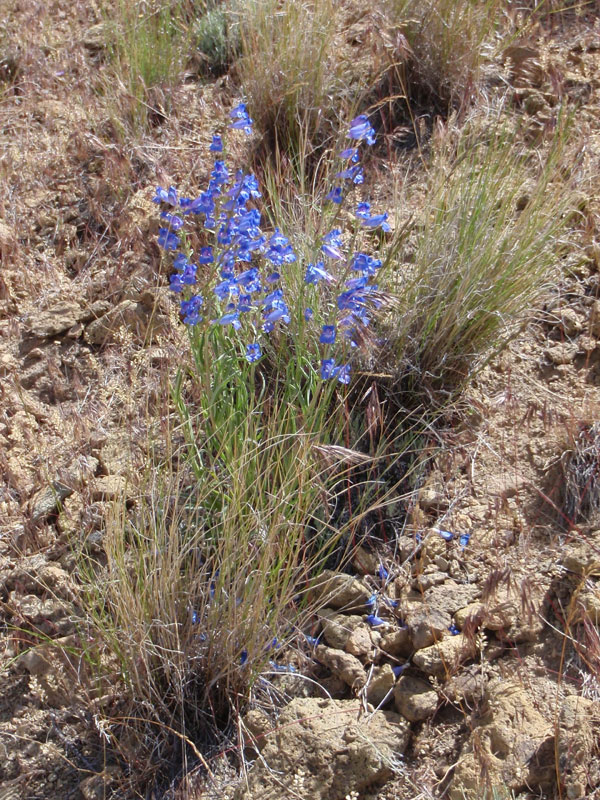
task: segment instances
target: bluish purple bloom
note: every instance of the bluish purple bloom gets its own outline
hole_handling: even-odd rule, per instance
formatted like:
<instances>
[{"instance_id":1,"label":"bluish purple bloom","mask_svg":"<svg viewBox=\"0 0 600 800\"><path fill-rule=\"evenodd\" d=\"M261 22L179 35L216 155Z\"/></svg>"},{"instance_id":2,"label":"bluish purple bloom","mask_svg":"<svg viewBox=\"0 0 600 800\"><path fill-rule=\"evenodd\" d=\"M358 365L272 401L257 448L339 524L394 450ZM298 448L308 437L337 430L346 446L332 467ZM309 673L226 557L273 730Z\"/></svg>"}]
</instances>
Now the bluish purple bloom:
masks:
<instances>
[{"instance_id":1,"label":"bluish purple bloom","mask_svg":"<svg viewBox=\"0 0 600 800\"><path fill-rule=\"evenodd\" d=\"M449 542L453 539L454 535L453 533L445 530L438 529L438 532L441 537L447 542Z\"/></svg>"},{"instance_id":2,"label":"bluish purple bloom","mask_svg":"<svg viewBox=\"0 0 600 800\"><path fill-rule=\"evenodd\" d=\"M332 282L334 279L332 275L324 268L324 262L319 261L315 264L308 264L304 280L308 284L316 284L322 280L326 280L328 282Z\"/></svg>"},{"instance_id":3,"label":"bluish purple bloom","mask_svg":"<svg viewBox=\"0 0 600 800\"><path fill-rule=\"evenodd\" d=\"M385 624L385 620L384 620L375 614L371 614L367 616L366 621L370 626L375 627Z\"/></svg>"},{"instance_id":4,"label":"bluish purple bloom","mask_svg":"<svg viewBox=\"0 0 600 800\"><path fill-rule=\"evenodd\" d=\"M336 329L334 325L324 325L320 337L320 342L324 344L331 344L335 342L336 336Z\"/></svg>"},{"instance_id":5,"label":"bluish purple bloom","mask_svg":"<svg viewBox=\"0 0 600 800\"><path fill-rule=\"evenodd\" d=\"M330 201L336 204L341 204L343 197L343 191L341 187L335 187L327 194L325 199Z\"/></svg>"},{"instance_id":6,"label":"bluish purple bloom","mask_svg":"<svg viewBox=\"0 0 600 800\"><path fill-rule=\"evenodd\" d=\"M213 152L223 152L223 143L220 135L213 135L211 144L209 150Z\"/></svg>"},{"instance_id":7,"label":"bluish purple bloom","mask_svg":"<svg viewBox=\"0 0 600 800\"><path fill-rule=\"evenodd\" d=\"M380 227L384 231L389 232L391 229L387 222L388 216L387 211L383 214L375 215L370 215L370 204L366 202L362 202L357 205L357 208L355 214L363 226L373 229Z\"/></svg>"},{"instance_id":8,"label":"bluish purple bloom","mask_svg":"<svg viewBox=\"0 0 600 800\"><path fill-rule=\"evenodd\" d=\"M337 366L334 359L323 359L321 362L321 379L326 380L333 378L337 378L340 383L348 384L350 380L350 364L338 365Z\"/></svg>"},{"instance_id":9,"label":"bluish purple bloom","mask_svg":"<svg viewBox=\"0 0 600 800\"><path fill-rule=\"evenodd\" d=\"M319 637L313 637L309 635L305 635L305 637L307 644L312 647L315 647L319 644L320 634Z\"/></svg>"},{"instance_id":10,"label":"bluish purple bloom","mask_svg":"<svg viewBox=\"0 0 600 800\"><path fill-rule=\"evenodd\" d=\"M305 321L309 321L313 318L314 314L313 310L309 307L306 307L304 311L304 317Z\"/></svg>"},{"instance_id":11,"label":"bluish purple bloom","mask_svg":"<svg viewBox=\"0 0 600 800\"><path fill-rule=\"evenodd\" d=\"M377 594L373 593L368 599L365 603L368 607L375 608L377 603Z\"/></svg>"},{"instance_id":12,"label":"bluish purple bloom","mask_svg":"<svg viewBox=\"0 0 600 800\"><path fill-rule=\"evenodd\" d=\"M346 148L339 153L338 157L342 159L351 159L352 163L357 163L359 160L359 155L358 148Z\"/></svg>"},{"instance_id":13,"label":"bluish purple bloom","mask_svg":"<svg viewBox=\"0 0 600 800\"><path fill-rule=\"evenodd\" d=\"M176 206L178 202L178 195L177 190L174 186L170 186L168 191L157 185L155 197L153 198L153 202L159 204L164 202L172 206Z\"/></svg>"},{"instance_id":14,"label":"bluish purple bloom","mask_svg":"<svg viewBox=\"0 0 600 800\"><path fill-rule=\"evenodd\" d=\"M460 630L455 624L451 624L448 628L449 632L454 636L459 634Z\"/></svg>"},{"instance_id":15,"label":"bluish purple bloom","mask_svg":"<svg viewBox=\"0 0 600 800\"><path fill-rule=\"evenodd\" d=\"M203 299L201 295L196 295L187 300L182 301L180 305L181 314L184 316L183 323L190 325L195 325L203 319L199 315L199 310L203 303Z\"/></svg>"},{"instance_id":16,"label":"bluish purple bloom","mask_svg":"<svg viewBox=\"0 0 600 800\"><path fill-rule=\"evenodd\" d=\"M358 116L352 120L348 133L348 138L359 140L366 140L368 145L373 145L375 142L375 131L368 121L368 117L364 114Z\"/></svg>"},{"instance_id":17,"label":"bluish purple bloom","mask_svg":"<svg viewBox=\"0 0 600 800\"><path fill-rule=\"evenodd\" d=\"M247 135L251 133L253 121L249 115L245 104L240 102L230 113L230 117L232 121L229 127L235 129L243 129Z\"/></svg>"},{"instance_id":18,"label":"bluish purple bloom","mask_svg":"<svg viewBox=\"0 0 600 800\"><path fill-rule=\"evenodd\" d=\"M469 542L470 538L470 534L461 534L461 535L459 539L459 545L461 549L465 549Z\"/></svg>"},{"instance_id":19,"label":"bluish purple bloom","mask_svg":"<svg viewBox=\"0 0 600 800\"><path fill-rule=\"evenodd\" d=\"M239 319L239 314L237 311L233 311L224 315L217 320L218 324L225 326L231 324L235 330L239 330L241 326Z\"/></svg>"},{"instance_id":20,"label":"bluish purple bloom","mask_svg":"<svg viewBox=\"0 0 600 800\"><path fill-rule=\"evenodd\" d=\"M374 275L379 268L381 267L382 263L380 259L376 259L364 253L357 253L354 254L350 263L350 268L355 271L361 272L365 275Z\"/></svg>"},{"instance_id":21,"label":"bluish purple bloom","mask_svg":"<svg viewBox=\"0 0 600 800\"><path fill-rule=\"evenodd\" d=\"M266 283L271 284L277 282L281 277L280 273L276 272L274 272L269 274L266 278Z\"/></svg>"},{"instance_id":22,"label":"bluish purple bloom","mask_svg":"<svg viewBox=\"0 0 600 800\"><path fill-rule=\"evenodd\" d=\"M164 211L160 214L161 218L165 219L171 230L174 231L180 230L184 223L182 218Z\"/></svg>"},{"instance_id":23,"label":"bluish purple bloom","mask_svg":"<svg viewBox=\"0 0 600 800\"><path fill-rule=\"evenodd\" d=\"M358 164L336 173L335 177L340 178L351 181L356 185L360 185L364 183L364 175L362 167L360 164Z\"/></svg>"},{"instance_id":24,"label":"bluish purple bloom","mask_svg":"<svg viewBox=\"0 0 600 800\"><path fill-rule=\"evenodd\" d=\"M214 258L213 253L213 248L209 246L201 247L198 257L198 264L205 265L213 262Z\"/></svg>"},{"instance_id":25,"label":"bluish purple bloom","mask_svg":"<svg viewBox=\"0 0 600 800\"><path fill-rule=\"evenodd\" d=\"M240 665L245 665L248 659L248 653L246 649L243 649L240 655Z\"/></svg>"},{"instance_id":26,"label":"bluish purple bloom","mask_svg":"<svg viewBox=\"0 0 600 800\"><path fill-rule=\"evenodd\" d=\"M177 250L180 244L178 236L166 228L159 228L158 245L168 251Z\"/></svg>"},{"instance_id":27,"label":"bluish purple bloom","mask_svg":"<svg viewBox=\"0 0 600 800\"><path fill-rule=\"evenodd\" d=\"M409 662L405 663L405 664L392 667L392 670L396 678L400 677L405 670L409 667Z\"/></svg>"},{"instance_id":28,"label":"bluish purple bloom","mask_svg":"<svg viewBox=\"0 0 600 800\"><path fill-rule=\"evenodd\" d=\"M378 577L382 580L387 580L389 576L389 574L386 568L385 568L383 564L379 564L377 572Z\"/></svg>"},{"instance_id":29,"label":"bluish purple bloom","mask_svg":"<svg viewBox=\"0 0 600 800\"><path fill-rule=\"evenodd\" d=\"M334 229L323 237L322 251L328 256L333 259L342 260L343 256L340 250L342 244L341 231L338 229Z\"/></svg>"},{"instance_id":30,"label":"bluish purple bloom","mask_svg":"<svg viewBox=\"0 0 600 800\"><path fill-rule=\"evenodd\" d=\"M246 350L246 358L251 364L257 361L262 357L262 352L259 343L252 343L247 345Z\"/></svg>"}]
</instances>

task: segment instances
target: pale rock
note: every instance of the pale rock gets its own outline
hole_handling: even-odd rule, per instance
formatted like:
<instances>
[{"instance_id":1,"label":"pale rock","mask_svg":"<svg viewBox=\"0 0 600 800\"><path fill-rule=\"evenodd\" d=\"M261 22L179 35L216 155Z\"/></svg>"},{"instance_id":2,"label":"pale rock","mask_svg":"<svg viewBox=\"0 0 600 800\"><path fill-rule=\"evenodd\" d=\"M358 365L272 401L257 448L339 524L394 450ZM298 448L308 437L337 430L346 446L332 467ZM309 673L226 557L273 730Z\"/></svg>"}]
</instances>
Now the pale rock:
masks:
<instances>
[{"instance_id":1,"label":"pale rock","mask_svg":"<svg viewBox=\"0 0 600 800\"><path fill-rule=\"evenodd\" d=\"M320 663L328 668L337 677L341 678L347 686L355 690L361 689L366 684L366 674L362 663L354 656L343 651L328 647L324 645L318 645L315 649L315 657Z\"/></svg>"},{"instance_id":2,"label":"pale rock","mask_svg":"<svg viewBox=\"0 0 600 800\"><path fill-rule=\"evenodd\" d=\"M377 707L385 701L386 703L392 697L395 681L395 677L392 668L389 664L384 664L374 668L366 687L367 701Z\"/></svg>"},{"instance_id":3,"label":"pale rock","mask_svg":"<svg viewBox=\"0 0 600 800\"><path fill-rule=\"evenodd\" d=\"M340 614L336 609L325 608L321 611L317 615L321 623L323 633L323 637L329 646L336 649L344 650L350 636L355 629L362 624L363 620L361 616Z\"/></svg>"},{"instance_id":4,"label":"pale rock","mask_svg":"<svg viewBox=\"0 0 600 800\"><path fill-rule=\"evenodd\" d=\"M459 757L449 791L449 800L479 800L493 787L504 786L515 792L529 786L548 788L555 779L554 746L554 726L552 720L544 718L537 709L533 699L521 684L507 680L495 679L488 684L485 697L487 709L472 732Z\"/></svg>"},{"instance_id":5,"label":"pale rock","mask_svg":"<svg viewBox=\"0 0 600 800\"><path fill-rule=\"evenodd\" d=\"M420 608L412 608L410 613L406 619L413 647L416 650L420 650L443 638L447 631L451 623L451 618L448 613L434 606L424 603Z\"/></svg>"},{"instance_id":6,"label":"pale rock","mask_svg":"<svg viewBox=\"0 0 600 800\"><path fill-rule=\"evenodd\" d=\"M266 735L260 758L248 772L247 781L238 787L233 796L234 800L280 800L288 794L282 791L281 775L291 781L293 776L303 773L303 796L315 800L344 800L352 791L361 794L369 787L381 784L393 776L393 765L404 752L409 742L410 724L394 712L380 711L364 715L361 701L353 700L322 700L314 699L295 699L283 709L271 734Z\"/></svg>"},{"instance_id":7,"label":"pale rock","mask_svg":"<svg viewBox=\"0 0 600 800\"><path fill-rule=\"evenodd\" d=\"M438 696L429 683L411 676L404 675L399 678L394 690L394 700L397 711L410 722L419 722L433 715L437 709L439 703Z\"/></svg>"},{"instance_id":8,"label":"pale rock","mask_svg":"<svg viewBox=\"0 0 600 800\"><path fill-rule=\"evenodd\" d=\"M323 570L312 588L313 595L321 599L327 606L335 609L354 610L364 611L372 592L356 578L350 575L334 572L330 570Z\"/></svg>"},{"instance_id":9,"label":"pale rock","mask_svg":"<svg viewBox=\"0 0 600 800\"><path fill-rule=\"evenodd\" d=\"M415 653L412 660L414 665L426 674L440 678L445 678L455 673L458 667L465 661L474 657L477 652L477 647L473 641L462 634L450 636L434 644Z\"/></svg>"}]
</instances>

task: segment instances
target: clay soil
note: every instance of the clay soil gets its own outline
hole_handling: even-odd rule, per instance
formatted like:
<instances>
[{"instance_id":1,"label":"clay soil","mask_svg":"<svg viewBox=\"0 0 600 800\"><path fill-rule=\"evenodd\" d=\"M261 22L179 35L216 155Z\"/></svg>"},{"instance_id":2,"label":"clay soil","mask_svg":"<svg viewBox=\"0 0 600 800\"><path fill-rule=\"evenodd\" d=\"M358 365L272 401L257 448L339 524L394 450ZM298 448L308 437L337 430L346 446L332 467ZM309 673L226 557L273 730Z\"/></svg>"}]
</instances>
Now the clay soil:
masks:
<instances>
[{"instance_id":1,"label":"clay soil","mask_svg":"<svg viewBox=\"0 0 600 800\"><path fill-rule=\"evenodd\" d=\"M3 0L0 6L0 520L0 800L126 796L147 765L121 762L101 721L119 715L119 696L109 699L100 711L86 694L86 669L76 654L81 609L75 572L80 547L101 548L103 519L133 469L142 468L149 427L159 418L185 342L156 242L157 212L151 201L156 184L201 184L210 168L203 158L211 133L237 98L235 84L226 77L206 83L191 69L174 88L157 88L149 99L152 110L142 132L117 122L129 118L136 103L124 85L108 84L110 63L98 39L102 19L92 3ZM478 649L447 681L422 667L413 672L434 692L434 709L413 721L404 757L381 785L358 790L361 797L400 800L472 791L485 768L498 785L520 797L600 798L600 427L600 24L591 11L587 16L563 15L532 33L509 69L501 55L489 69L502 75L508 99L528 123L532 138L544 134L562 102L572 109L579 160L573 179L581 200L568 242L556 246L565 270L552 295L532 312L520 336L475 378L438 434L445 444L415 502L410 529L429 533L418 564L397 558L397 574L416 592L446 604L453 622L469 629ZM200 772L187 786L187 797L209 796ZM414 165L414 152L394 156ZM448 543L436 531L440 529L455 533ZM297 787L298 775L288 775L287 788ZM463 532L471 533L467 547L458 545Z\"/></svg>"}]
</instances>

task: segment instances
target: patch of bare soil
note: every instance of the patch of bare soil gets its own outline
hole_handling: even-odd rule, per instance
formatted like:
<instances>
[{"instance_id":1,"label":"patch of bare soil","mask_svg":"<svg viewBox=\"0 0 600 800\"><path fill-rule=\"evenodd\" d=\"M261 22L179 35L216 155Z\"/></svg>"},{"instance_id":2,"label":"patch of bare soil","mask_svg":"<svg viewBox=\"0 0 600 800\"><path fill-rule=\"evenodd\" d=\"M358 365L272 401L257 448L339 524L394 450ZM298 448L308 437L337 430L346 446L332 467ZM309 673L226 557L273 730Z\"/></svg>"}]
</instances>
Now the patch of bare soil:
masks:
<instances>
[{"instance_id":1,"label":"patch of bare soil","mask_svg":"<svg viewBox=\"0 0 600 800\"><path fill-rule=\"evenodd\" d=\"M557 256L569 265L551 303L532 312L535 320L470 387L461 411L446 433L446 449L422 490L406 536L374 559L366 552L355 561L355 576L343 576L344 599L321 613L321 644L306 657L330 694L292 700L278 721L247 718L248 746L259 757L235 796L246 800L295 796L339 800L354 791L361 797L404 800L418 796L483 797L486 783L524 797L600 798L600 523L599 508L600 262L598 173L600 162L600 29L591 18L508 49L503 66L513 102L527 120L532 141L552 128L561 101L574 110L580 156L577 175L581 196L578 239ZM154 241L156 209L150 201L155 183L201 184L206 169L197 154L205 149L227 93L226 81L206 88L191 80L157 98L155 126L136 138L120 134L116 121L132 109L125 86L104 91L111 69L95 27L104 22L91 4L7 0L1 13L6 30L0 45L0 494L0 799L93 798L122 795L128 774L145 765L126 764L112 749L101 720L118 714L118 698L90 697L90 667L77 657L79 587L73 576L78 548L102 550L102 519L109 501L121 495L134 468L143 469L147 426L160 407L182 343ZM214 796L201 771L180 787L187 798ZM382 625L369 625L367 600L375 591L381 598ZM341 721L323 729L322 718Z\"/></svg>"}]
</instances>

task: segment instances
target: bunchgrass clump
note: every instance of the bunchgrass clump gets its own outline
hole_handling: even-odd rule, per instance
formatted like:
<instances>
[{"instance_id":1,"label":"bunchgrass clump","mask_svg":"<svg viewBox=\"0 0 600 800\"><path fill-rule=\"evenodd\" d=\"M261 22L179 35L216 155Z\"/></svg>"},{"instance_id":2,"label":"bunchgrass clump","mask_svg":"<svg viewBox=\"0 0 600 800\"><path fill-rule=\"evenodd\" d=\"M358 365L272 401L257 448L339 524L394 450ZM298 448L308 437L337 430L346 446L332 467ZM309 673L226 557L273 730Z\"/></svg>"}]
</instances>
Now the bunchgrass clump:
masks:
<instances>
[{"instance_id":1,"label":"bunchgrass clump","mask_svg":"<svg viewBox=\"0 0 600 800\"><path fill-rule=\"evenodd\" d=\"M450 158L441 157L432 165L423 212L416 217L411 236L414 250L410 263L399 266L392 274L400 311L392 316L388 328L400 373L413 388L428 386L450 391L463 383L487 359L501 350L526 320L524 313L556 280L561 270L557 245L565 235L569 219L570 193L560 170L566 132L561 127L546 155L535 162L520 149L517 136L498 130L486 136L463 135ZM401 244L397 254L402 259Z\"/></svg>"},{"instance_id":2,"label":"bunchgrass clump","mask_svg":"<svg viewBox=\"0 0 600 800\"><path fill-rule=\"evenodd\" d=\"M128 110L116 116L123 116L134 131L144 130L149 120L164 108L156 110L151 93L153 89L169 89L179 80L190 53L191 31L186 16L186 5L184 1L167 3L129 3L119 0L118 4L105 8L108 49L112 66L110 81L121 87L123 105ZM106 93L109 97L113 93L107 87Z\"/></svg>"}]
</instances>

